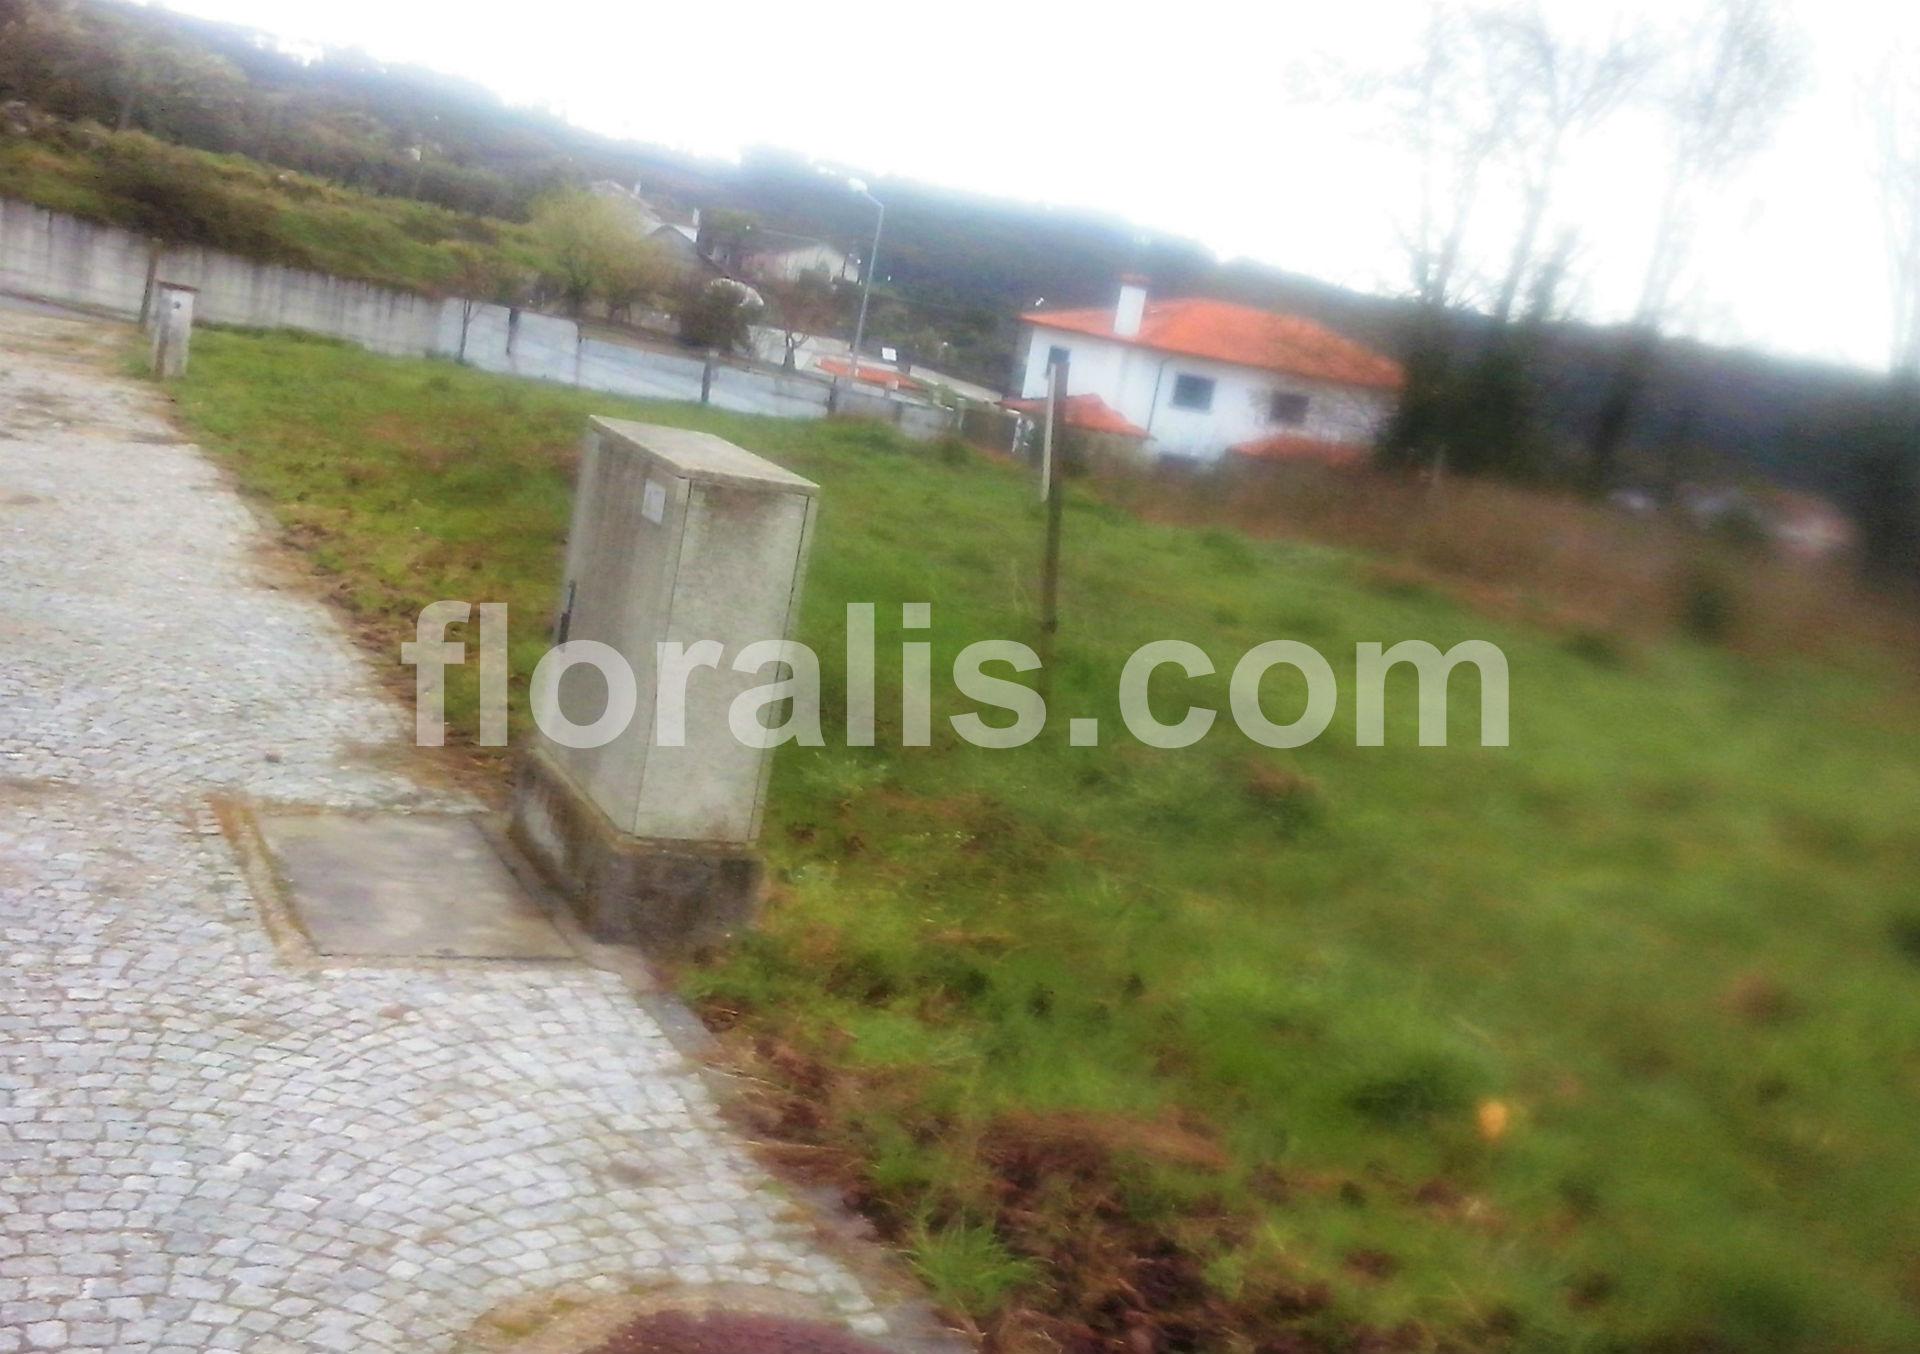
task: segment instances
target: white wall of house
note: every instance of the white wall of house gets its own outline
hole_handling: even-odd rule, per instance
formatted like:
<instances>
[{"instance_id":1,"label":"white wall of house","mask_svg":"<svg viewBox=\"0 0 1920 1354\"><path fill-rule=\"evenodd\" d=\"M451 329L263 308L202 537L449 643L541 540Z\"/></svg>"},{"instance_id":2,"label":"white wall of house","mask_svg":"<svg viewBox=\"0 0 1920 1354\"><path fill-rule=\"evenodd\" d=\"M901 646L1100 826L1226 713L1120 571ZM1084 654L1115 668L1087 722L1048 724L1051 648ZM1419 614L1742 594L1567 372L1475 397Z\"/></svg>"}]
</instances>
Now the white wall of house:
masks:
<instances>
[{"instance_id":1,"label":"white wall of house","mask_svg":"<svg viewBox=\"0 0 1920 1354\"><path fill-rule=\"evenodd\" d=\"M1373 441L1391 413L1395 397L1391 391L1317 381L1266 370L1160 351L1085 334L1031 325L1020 379L1022 398L1045 396L1049 353L1057 345L1069 354L1069 394L1094 394L1150 434L1148 450L1157 454L1204 460L1218 459L1232 445L1278 434L1295 434L1324 440L1364 444ZM1205 411L1176 406L1175 393L1181 375L1213 381L1211 404ZM1305 417L1297 423L1274 420L1274 395L1285 392L1306 397Z\"/></svg>"},{"instance_id":2,"label":"white wall of house","mask_svg":"<svg viewBox=\"0 0 1920 1354\"><path fill-rule=\"evenodd\" d=\"M824 244L816 243L790 249L750 255L743 270L750 276L764 280L781 279L792 281L809 271L823 272L833 280L852 280L857 272L851 259L845 252Z\"/></svg>"}]
</instances>

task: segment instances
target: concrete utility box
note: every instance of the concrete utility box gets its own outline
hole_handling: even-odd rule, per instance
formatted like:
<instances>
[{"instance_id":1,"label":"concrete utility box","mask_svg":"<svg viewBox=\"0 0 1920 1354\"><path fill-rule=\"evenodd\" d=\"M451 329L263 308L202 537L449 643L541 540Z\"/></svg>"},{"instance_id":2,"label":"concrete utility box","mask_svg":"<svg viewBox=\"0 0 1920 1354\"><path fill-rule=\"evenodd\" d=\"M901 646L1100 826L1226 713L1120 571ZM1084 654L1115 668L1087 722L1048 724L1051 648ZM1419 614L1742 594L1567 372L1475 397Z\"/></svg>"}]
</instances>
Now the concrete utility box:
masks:
<instances>
[{"instance_id":1,"label":"concrete utility box","mask_svg":"<svg viewBox=\"0 0 1920 1354\"><path fill-rule=\"evenodd\" d=\"M158 282L148 323L150 331L150 357L152 369L161 379L175 379L183 375L187 368L197 289L177 283Z\"/></svg>"},{"instance_id":2,"label":"concrete utility box","mask_svg":"<svg viewBox=\"0 0 1920 1354\"><path fill-rule=\"evenodd\" d=\"M587 435L575 499L556 639L604 643L623 657L636 678L635 718L611 741L595 749L566 747L538 733L517 779L513 808L515 840L573 899L582 921L597 938L675 948L719 938L749 919L759 881L758 863L748 849L759 831L772 750L742 745L732 734L727 717L734 698L778 674L733 672L731 661L747 643L788 637L811 539L816 485L713 435L595 417ZM724 646L721 667L695 669L687 684L683 745L661 746L655 724L658 644L675 640L688 647L708 639ZM575 724L592 724L605 709L607 684L589 669L577 666L560 683L558 705Z\"/></svg>"}]
</instances>

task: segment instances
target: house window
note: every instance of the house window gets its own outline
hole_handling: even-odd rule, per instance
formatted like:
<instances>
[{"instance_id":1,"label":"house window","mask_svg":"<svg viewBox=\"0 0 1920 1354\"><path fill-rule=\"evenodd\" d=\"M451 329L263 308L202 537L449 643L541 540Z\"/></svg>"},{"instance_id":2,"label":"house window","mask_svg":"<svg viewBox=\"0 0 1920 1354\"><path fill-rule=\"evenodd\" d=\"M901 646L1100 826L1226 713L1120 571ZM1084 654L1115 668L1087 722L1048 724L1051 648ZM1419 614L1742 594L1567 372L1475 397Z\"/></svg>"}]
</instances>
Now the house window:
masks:
<instances>
[{"instance_id":1,"label":"house window","mask_svg":"<svg viewBox=\"0 0 1920 1354\"><path fill-rule=\"evenodd\" d=\"M1309 396L1300 393L1275 390L1272 394L1269 409L1269 422L1282 425L1297 426L1306 422L1309 405Z\"/></svg>"},{"instance_id":2,"label":"house window","mask_svg":"<svg viewBox=\"0 0 1920 1354\"><path fill-rule=\"evenodd\" d=\"M1046 370L1050 370L1055 367L1069 364L1070 356L1069 348L1059 345L1051 345L1048 350Z\"/></svg>"},{"instance_id":3,"label":"house window","mask_svg":"<svg viewBox=\"0 0 1920 1354\"><path fill-rule=\"evenodd\" d=\"M1178 375L1171 396L1171 405L1175 408L1203 412L1210 411L1213 403L1215 384L1213 379L1190 375Z\"/></svg>"}]
</instances>

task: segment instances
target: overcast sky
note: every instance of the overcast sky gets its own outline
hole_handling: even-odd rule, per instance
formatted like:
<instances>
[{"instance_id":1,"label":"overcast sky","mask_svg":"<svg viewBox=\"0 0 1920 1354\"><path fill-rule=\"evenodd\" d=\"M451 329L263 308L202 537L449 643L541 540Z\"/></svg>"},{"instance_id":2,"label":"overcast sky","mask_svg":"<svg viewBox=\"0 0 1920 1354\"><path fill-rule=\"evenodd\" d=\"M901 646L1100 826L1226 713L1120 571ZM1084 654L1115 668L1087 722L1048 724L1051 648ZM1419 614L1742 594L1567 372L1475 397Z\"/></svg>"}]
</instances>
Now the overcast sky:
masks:
<instances>
[{"instance_id":1,"label":"overcast sky","mask_svg":"<svg viewBox=\"0 0 1920 1354\"><path fill-rule=\"evenodd\" d=\"M1410 47L1423 7L1419 0L1066 5L998 0L908 6L768 4L636 5L627 0L164 0L169 8L248 24L309 44L359 47L378 59L419 63L481 82L511 102L547 107L593 129L726 158L759 143L939 184L1121 214L1145 228L1197 238L1226 258L1245 256L1365 289L1397 290L1405 277L1396 228L1409 207L1375 111L1308 88L1314 77L1391 64ZM1920 6L1871 0L1787 0L1809 77L1771 152L1714 201L1677 325L1708 339L1875 366L1885 363L1888 321L1884 253L1860 108L1859 85L1892 51L1920 36ZM1584 312L1607 319L1630 307L1644 260L1660 146L1650 120L1629 120L1586 160L1567 212L1581 233ZM1652 0L1543 0L1550 13L1596 31L1626 14L1674 12Z\"/></svg>"}]
</instances>

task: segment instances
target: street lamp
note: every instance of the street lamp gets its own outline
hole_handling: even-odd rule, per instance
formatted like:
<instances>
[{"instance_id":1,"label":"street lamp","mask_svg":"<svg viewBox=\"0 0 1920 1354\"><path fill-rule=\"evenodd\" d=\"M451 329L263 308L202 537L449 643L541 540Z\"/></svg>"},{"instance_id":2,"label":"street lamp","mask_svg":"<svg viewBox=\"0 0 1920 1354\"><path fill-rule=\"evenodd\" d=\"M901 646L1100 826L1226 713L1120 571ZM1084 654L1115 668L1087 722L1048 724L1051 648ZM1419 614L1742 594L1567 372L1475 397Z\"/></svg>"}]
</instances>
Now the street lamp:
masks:
<instances>
[{"instance_id":1,"label":"street lamp","mask_svg":"<svg viewBox=\"0 0 1920 1354\"><path fill-rule=\"evenodd\" d=\"M857 382L859 378L859 361L868 311L871 289L884 220L884 205L868 191L868 186L863 180L851 179L846 180L848 187L876 208L876 221L872 245L866 263L859 309L851 354L852 379Z\"/></svg>"}]
</instances>

